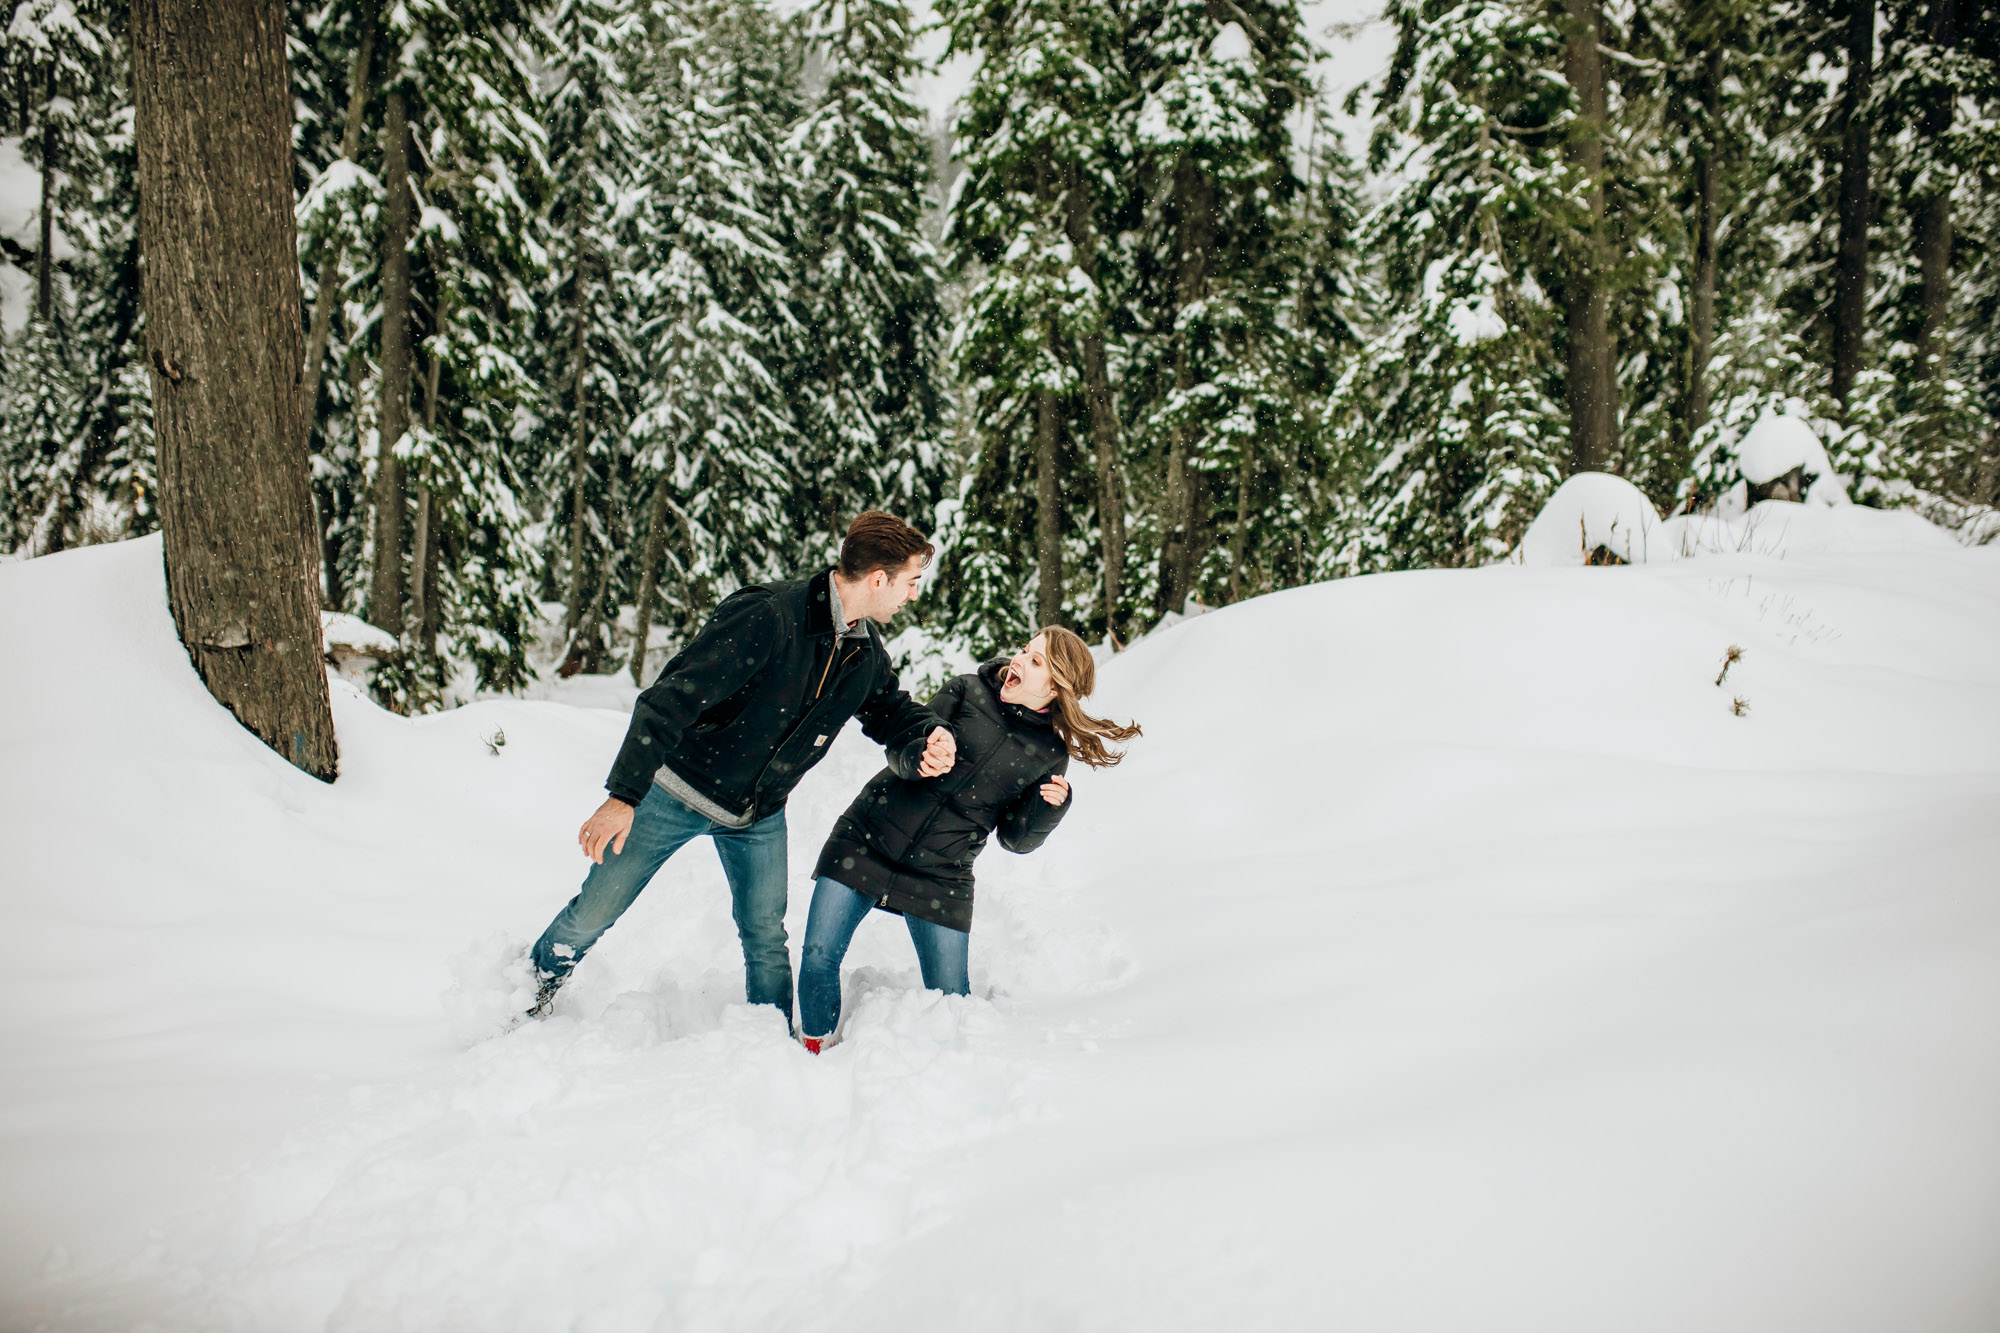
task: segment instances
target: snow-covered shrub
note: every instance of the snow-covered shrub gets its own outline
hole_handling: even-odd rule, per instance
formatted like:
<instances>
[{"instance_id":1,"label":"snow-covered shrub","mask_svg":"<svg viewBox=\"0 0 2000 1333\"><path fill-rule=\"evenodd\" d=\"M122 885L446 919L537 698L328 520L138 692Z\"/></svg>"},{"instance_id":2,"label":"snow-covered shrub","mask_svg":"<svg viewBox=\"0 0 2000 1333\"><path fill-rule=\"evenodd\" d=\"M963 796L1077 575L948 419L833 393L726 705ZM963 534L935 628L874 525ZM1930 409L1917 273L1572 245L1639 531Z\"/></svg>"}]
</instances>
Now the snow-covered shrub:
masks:
<instances>
[{"instance_id":1,"label":"snow-covered shrub","mask_svg":"<svg viewBox=\"0 0 2000 1333\"><path fill-rule=\"evenodd\" d=\"M1823 440L1840 436L1840 426L1815 414L1802 398L1762 400L1756 395L1743 395L1733 400L1696 435L1700 446L1679 491L1677 513L1711 509L1724 516L1738 516L1758 501L1776 498L1828 505L1849 503L1844 483L1831 462Z\"/></svg>"},{"instance_id":2,"label":"snow-covered shrub","mask_svg":"<svg viewBox=\"0 0 2000 1333\"><path fill-rule=\"evenodd\" d=\"M1541 566L1626 564L1673 558L1672 544L1659 541L1660 518L1649 500L1636 486L1621 477L1587 471L1571 476L1557 489L1527 529L1514 556L1518 563Z\"/></svg>"}]
</instances>

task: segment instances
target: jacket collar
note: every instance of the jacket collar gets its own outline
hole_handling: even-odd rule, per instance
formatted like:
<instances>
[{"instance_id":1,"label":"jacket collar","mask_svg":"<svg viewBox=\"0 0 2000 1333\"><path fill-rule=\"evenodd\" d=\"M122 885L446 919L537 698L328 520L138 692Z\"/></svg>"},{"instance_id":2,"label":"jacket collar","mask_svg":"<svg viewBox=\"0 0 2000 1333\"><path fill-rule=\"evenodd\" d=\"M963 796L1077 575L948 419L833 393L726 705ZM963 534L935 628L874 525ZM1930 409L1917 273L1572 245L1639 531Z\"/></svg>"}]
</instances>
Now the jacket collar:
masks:
<instances>
[{"instance_id":1,"label":"jacket collar","mask_svg":"<svg viewBox=\"0 0 2000 1333\"><path fill-rule=\"evenodd\" d=\"M806 628L809 635L829 635L836 632L831 606L831 581L832 569L821 570L807 581L807 615Z\"/></svg>"}]
</instances>

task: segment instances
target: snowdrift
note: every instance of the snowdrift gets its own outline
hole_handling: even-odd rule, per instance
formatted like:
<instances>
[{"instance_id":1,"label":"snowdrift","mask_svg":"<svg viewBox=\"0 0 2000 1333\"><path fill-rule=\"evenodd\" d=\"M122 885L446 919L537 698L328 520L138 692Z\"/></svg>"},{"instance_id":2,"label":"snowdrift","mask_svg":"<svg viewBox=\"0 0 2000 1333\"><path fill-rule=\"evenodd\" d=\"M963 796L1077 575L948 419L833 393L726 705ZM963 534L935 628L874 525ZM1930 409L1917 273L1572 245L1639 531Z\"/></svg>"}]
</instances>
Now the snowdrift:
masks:
<instances>
[{"instance_id":1,"label":"snowdrift","mask_svg":"<svg viewBox=\"0 0 2000 1333\"><path fill-rule=\"evenodd\" d=\"M1122 768L1077 776L1077 811L1042 855L983 860L969 999L924 994L896 922L868 922L850 955L848 1041L816 1061L740 999L740 966L712 853L683 854L597 950L550 1022L491 1036L511 998L505 960L575 888L574 826L593 805L624 716L552 702L492 701L423 720L390 717L336 684L344 776L325 788L269 755L205 695L171 634L153 540L0 567L0 905L23 943L0 1028L1 1322L10 1328L211 1330L1084 1329L1963 1331L2000 1327L2000 883L2000 552L1929 541L1895 516L1843 509L1660 565L1413 573L1300 588L1180 623L1106 665L1098 706L1147 729ZM878 760L851 731L792 806L793 939L818 839Z\"/></svg>"}]
</instances>

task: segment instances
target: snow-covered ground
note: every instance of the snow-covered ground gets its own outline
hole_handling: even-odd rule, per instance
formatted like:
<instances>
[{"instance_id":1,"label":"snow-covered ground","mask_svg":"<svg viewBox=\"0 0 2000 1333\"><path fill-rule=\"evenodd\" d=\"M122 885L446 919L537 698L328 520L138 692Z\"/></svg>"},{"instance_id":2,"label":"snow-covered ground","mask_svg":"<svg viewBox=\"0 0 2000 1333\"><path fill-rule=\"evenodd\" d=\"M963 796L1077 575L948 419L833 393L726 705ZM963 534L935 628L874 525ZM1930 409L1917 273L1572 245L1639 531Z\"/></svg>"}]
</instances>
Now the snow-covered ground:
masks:
<instances>
[{"instance_id":1,"label":"snow-covered ground","mask_svg":"<svg viewBox=\"0 0 2000 1333\"><path fill-rule=\"evenodd\" d=\"M586 963L553 1019L500 1035L509 956L575 889L574 827L594 804L624 716L552 701L491 701L412 721L337 694L344 776L324 788L268 755L205 695L173 638L152 539L0 567L0 912L15 946L0 1035L0 1327L78 1330L993 1330L1249 1329L1991 1333L2000 1316L2000 548L1963 550L1910 515L1794 507L1756 541L1695 558L1612 569L1510 567L1373 577L1291 591L1179 623L1108 664L1097 703L1147 728L1122 769L1077 775L1077 811L1041 855L983 862L970 999L926 995L894 919L867 923L852 953L847 1041L815 1060L740 999L741 969L714 855L700 844L677 859ZM818 841L876 758L851 731L793 802L793 939Z\"/></svg>"}]
</instances>

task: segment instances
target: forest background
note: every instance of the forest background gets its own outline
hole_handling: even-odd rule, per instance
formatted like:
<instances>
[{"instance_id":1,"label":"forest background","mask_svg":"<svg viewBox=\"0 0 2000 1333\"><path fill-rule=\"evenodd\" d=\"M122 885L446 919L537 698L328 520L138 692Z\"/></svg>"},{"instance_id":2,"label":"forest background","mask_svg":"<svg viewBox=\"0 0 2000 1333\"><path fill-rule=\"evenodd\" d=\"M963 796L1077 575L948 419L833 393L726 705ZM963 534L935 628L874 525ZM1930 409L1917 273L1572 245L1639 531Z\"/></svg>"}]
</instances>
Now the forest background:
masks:
<instances>
[{"instance_id":1,"label":"forest background","mask_svg":"<svg viewBox=\"0 0 2000 1333\"><path fill-rule=\"evenodd\" d=\"M854 511L884 506L933 533L941 548L921 641L979 655L1053 621L1122 641L1172 615L1330 576L1501 560L1566 474L1605 470L1631 479L1663 510L1701 510L1745 493L1738 441L1767 412L1802 417L1823 440L1845 495L1955 524L2000 497L2000 12L1979 0L1390 0L1388 71L1342 97L1299 6L1262 0L943 0L922 15L893 0L825 0L789 14L750 0L335 0L289 5L308 436L325 608L361 616L399 641L373 682L385 704L412 711L530 684L538 635L571 670L648 674L731 588L824 564ZM151 531L157 490L141 303L126 10L110 0L17 0L1 51L0 546L20 558ZM940 35L963 85L944 124L916 93Z\"/></svg>"}]
</instances>

